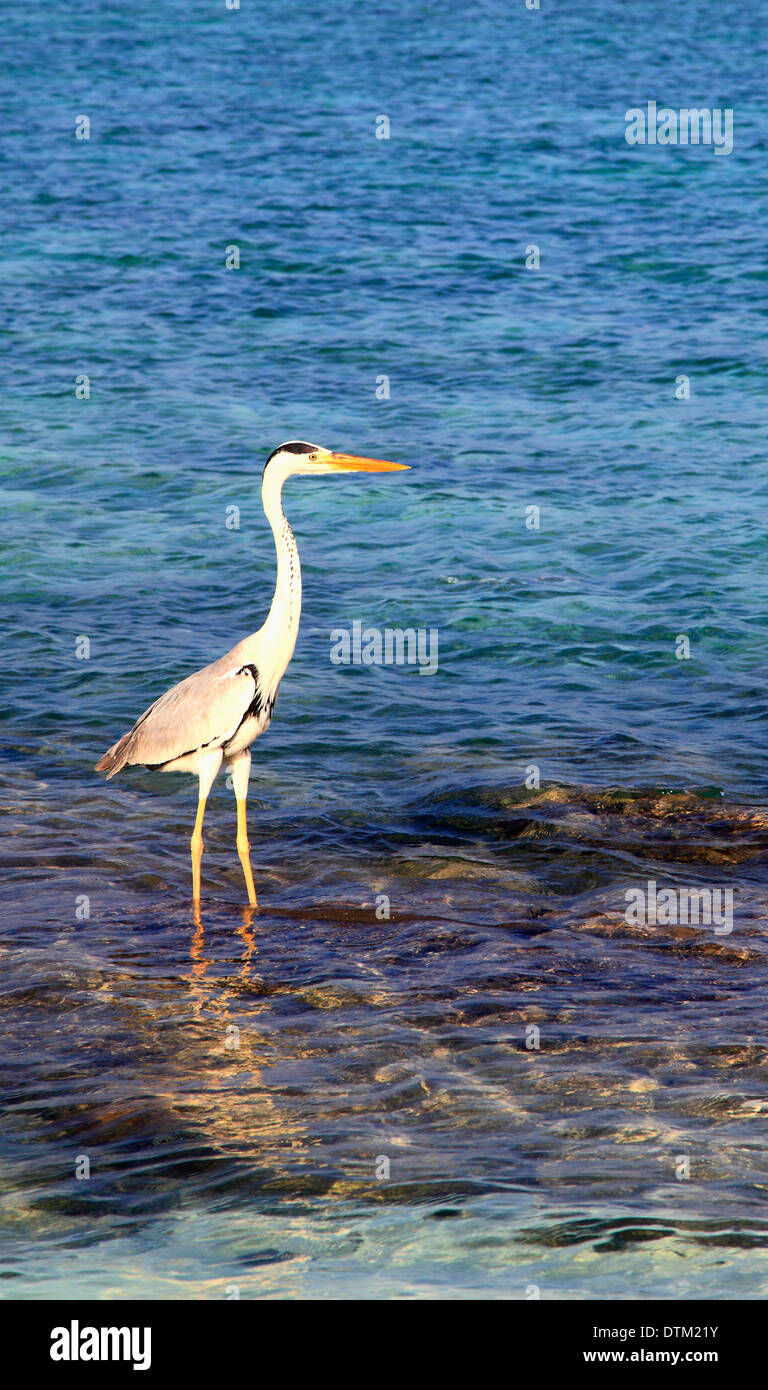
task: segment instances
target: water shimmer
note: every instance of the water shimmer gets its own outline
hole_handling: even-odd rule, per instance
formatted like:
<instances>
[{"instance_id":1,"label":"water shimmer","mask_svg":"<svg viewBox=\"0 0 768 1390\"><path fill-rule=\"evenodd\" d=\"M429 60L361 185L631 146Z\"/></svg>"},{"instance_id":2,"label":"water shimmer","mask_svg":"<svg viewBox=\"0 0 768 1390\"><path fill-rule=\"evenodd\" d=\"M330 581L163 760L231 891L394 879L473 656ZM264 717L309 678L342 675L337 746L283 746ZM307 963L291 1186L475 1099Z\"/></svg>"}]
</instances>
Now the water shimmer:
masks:
<instances>
[{"instance_id":1,"label":"water shimmer","mask_svg":"<svg viewBox=\"0 0 768 1390\"><path fill-rule=\"evenodd\" d=\"M0 768L0 1297L130 1297L403 1297L722 1298L768 1297L768 1036L766 1029L768 866L768 464L765 447L767 5L576 5L360 6L346 0L310 14L278 3L81 5L52 0L5 16L6 66L0 96L4 184L0 284L6 352L0 434L2 682ZM133 769L106 785L91 765L159 693L261 624L273 589L275 556L258 497L262 462L279 440L297 437L413 465L406 475L290 482L283 498L302 554L305 594L300 638L268 734L255 746L248 814L260 911L249 913L234 844L234 799L221 778L208 805L201 919L190 912L188 844L196 802L192 780ZM647 102L734 108L734 151L627 146L624 111ZM438 629L440 669L332 664L329 634L353 625ZM626 921L627 891L661 888L733 891L733 929ZM91 140L74 139L77 115L91 117ZM674 399L679 375L691 378L690 400ZM90 376L90 400L74 397L79 374ZM539 271L524 268L531 243L542 251Z\"/></svg>"}]
</instances>

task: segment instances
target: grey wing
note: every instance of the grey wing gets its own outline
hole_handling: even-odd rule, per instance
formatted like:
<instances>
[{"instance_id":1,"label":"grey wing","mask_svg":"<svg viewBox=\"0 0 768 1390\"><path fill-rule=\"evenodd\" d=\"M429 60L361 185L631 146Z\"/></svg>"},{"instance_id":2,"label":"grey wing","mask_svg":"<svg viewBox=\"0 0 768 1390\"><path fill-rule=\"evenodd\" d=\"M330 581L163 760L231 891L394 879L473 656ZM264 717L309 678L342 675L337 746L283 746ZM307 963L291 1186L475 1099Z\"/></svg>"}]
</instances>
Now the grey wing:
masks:
<instances>
[{"instance_id":1,"label":"grey wing","mask_svg":"<svg viewBox=\"0 0 768 1390\"><path fill-rule=\"evenodd\" d=\"M218 662L191 675L165 693L144 712L132 729L107 751L96 765L96 771L106 771L109 779L127 764L161 765L199 749L221 747L232 737L250 711L258 712L262 703L258 672L253 664L239 667Z\"/></svg>"}]
</instances>

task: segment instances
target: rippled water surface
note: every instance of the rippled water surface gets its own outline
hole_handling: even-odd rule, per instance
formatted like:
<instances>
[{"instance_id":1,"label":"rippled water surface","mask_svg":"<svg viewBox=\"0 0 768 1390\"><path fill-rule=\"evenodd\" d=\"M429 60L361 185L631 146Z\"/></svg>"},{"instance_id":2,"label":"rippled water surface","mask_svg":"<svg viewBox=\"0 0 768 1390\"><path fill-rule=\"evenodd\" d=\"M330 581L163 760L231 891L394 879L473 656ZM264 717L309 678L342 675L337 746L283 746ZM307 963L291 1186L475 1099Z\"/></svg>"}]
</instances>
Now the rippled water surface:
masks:
<instances>
[{"instance_id":1,"label":"rippled water surface","mask_svg":"<svg viewBox=\"0 0 768 1390\"><path fill-rule=\"evenodd\" d=\"M564 1297L760 1298L768 1295L768 942L768 533L765 386L768 4L541 3L331 5L81 4L50 0L7 15L0 113L4 389L0 398L2 701L0 888L0 1291L4 1297L257 1296ZM208 804L202 914L191 913L188 842L196 802L193 779L132 769L105 785L91 765L158 693L260 625L272 592L275 556L258 495L264 457L291 436L411 463L408 475L291 481L284 495L305 568L302 630L269 733L256 745L248 809L260 911L245 909L231 795L221 778ZM734 151L627 146L624 112L645 102L734 108ZM352 624L438 629L439 671L331 664L328 634ZM734 890L734 930L626 922L626 892L647 885ZM90 141L73 138L79 114L91 117ZM90 400L75 399L75 377L90 376ZM674 398L679 375L691 378L691 400ZM541 269L524 268L529 245L541 247Z\"/></svg>"}]
</instances>

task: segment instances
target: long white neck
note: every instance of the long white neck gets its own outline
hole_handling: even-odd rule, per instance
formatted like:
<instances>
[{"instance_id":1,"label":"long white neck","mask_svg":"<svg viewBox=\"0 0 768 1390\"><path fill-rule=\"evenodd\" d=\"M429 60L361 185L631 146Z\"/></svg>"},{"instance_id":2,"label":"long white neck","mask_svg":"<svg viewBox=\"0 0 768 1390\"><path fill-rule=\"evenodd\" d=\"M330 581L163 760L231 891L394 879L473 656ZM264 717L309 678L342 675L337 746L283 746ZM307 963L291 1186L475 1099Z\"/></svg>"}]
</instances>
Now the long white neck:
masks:
<instances>
[{"instance_id":1,"label":"long white neck","mask_svg":"<svg viewBox=\"0 0 768 1390\"><path fill-rule=\"evenodd\" d=\"M265 470L262 486L262 499L264 510L274 535L277 558L277 577L275 590L268 617L259 634L261 648L274 660L274 670L269 673L270 678L280 680L292 656L298 634L302 593L301 572L298 551L294 535L283 510L281 493L285 475L274 471L268 466Z\"/></svg>"}]
</instances>

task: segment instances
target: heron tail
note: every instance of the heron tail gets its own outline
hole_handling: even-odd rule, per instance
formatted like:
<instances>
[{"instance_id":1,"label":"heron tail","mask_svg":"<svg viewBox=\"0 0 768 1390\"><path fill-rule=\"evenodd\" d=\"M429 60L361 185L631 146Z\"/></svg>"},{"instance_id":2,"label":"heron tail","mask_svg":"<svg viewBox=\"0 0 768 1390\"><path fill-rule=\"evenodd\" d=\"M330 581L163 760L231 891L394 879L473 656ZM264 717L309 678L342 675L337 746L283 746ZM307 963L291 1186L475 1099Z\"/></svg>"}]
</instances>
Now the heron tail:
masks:
<instances>
[{"instance_id":1,"label":"heron tail","mask_svg":"<svg viewBox=\"0 0 768 1390\"><path fill-rule=\"evenodd\" d=\"M107 750L95 765L95 772L107 772L107 780L117 774L125 765L128 760L130 739L133 731L125 735Z\"/></svg>"}]
</instances>

